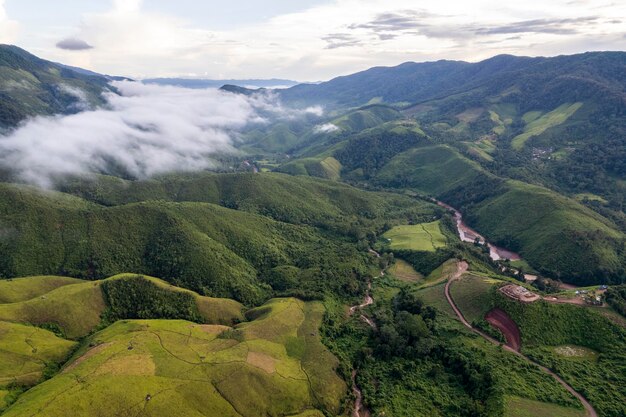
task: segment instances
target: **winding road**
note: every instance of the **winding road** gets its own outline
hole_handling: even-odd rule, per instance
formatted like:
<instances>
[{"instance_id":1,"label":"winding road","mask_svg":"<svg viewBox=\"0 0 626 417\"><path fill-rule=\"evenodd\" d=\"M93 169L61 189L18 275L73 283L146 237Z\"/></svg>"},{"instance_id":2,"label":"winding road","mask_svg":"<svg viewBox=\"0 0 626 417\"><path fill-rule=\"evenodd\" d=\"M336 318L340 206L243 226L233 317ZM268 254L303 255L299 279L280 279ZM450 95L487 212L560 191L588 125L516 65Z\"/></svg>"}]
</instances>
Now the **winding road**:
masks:
<instances>
[{"instance_id":1,"label":"winding road","mask_svg":"<svg viewBox=\"0 0 626 417\"><path fill-rule=\"evenodd\" d=\"M457 271L450 277L445 286L445 295L448 302L461 322L465 326L475 333L478 334L495 345L500 345L500 342L477 329L473 328L471 324L466 320L461 312L454 302L450 294L450 285L456 280L460 279L463 274L468 270L468 263L460 260L457 264ZM533 364L543 371L550 375L569 392L581 402L586 412L586 417L598 417L597 413L588 401L559 376L549 369L532 360L518 351L508 346L503 345L504 349L519 356L529 363Z\"/></svg>"}]
</instances>

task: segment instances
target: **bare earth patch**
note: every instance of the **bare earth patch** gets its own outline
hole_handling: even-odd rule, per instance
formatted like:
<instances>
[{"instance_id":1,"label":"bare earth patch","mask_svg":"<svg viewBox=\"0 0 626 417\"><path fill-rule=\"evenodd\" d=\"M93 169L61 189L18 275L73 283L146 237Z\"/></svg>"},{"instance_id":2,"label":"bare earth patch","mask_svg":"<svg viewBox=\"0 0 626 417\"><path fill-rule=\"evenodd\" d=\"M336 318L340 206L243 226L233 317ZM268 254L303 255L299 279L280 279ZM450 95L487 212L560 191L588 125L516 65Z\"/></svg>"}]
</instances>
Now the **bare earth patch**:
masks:
<instances>
[{"instance_id":1,"label":"bare earth patch","mask_svg":"<svg viewBox=\"0 0 626 417\"><path fill-rule=\"evenodd\" d=\"M74 369L83 362L87 359L95 355L100 352L107 347L113 343L111 341L107 343L103 343L92 348L65 368L63 371L63 373L69 372Z\"/></svg>"},{"instance_id":2,"label":"bare earth patch","mask_svg":"<svg viewBox=\"0 0 626 417\"><path fill-rule=\"evenodd\" d=\"M204 332L210 334L219 334L226 330L230 329L230 327L222 325L193 325L190 327L195 327Z\"/></svg>"},{"instance_id":3,"label":"bare earth patch","mask_svg":"<svg viewBox=\"0 0 626 417\"><path fill-rule=\"evenodd\" d=\"M268 373L274 373L276 370L276 362L278 361L269 355L263 353L257 352L249 352L247 356L247 362L251 365L261 369Z\"/></svg>"},{"instance_id":4,"label":"bare earth patch","mask_svg":"<svg viewBox=\"0 0 626 417\"><path fill-rule=\"evenodd\" d=\"M151 376L155 375L156 367L151 355L147 354L135 354L131 355L117 356L111 358L97 369L96 375L126 375L147 376Z\"/></svg>"},{"instance_id":5,"label":"bare earth patch","mask_svg":"<svg viewBox=\"0 0 626 417\"><path fill-rule=\"evenodd\" d=\"M515 322L509 317L507 313L500 309L496 308L488 312L485 317L486 321L499 330L500 330L505 337L506 341L506 345L515 350L515 351L519 351L521 343L519 330Z\"/></svg>"}]
</instances>

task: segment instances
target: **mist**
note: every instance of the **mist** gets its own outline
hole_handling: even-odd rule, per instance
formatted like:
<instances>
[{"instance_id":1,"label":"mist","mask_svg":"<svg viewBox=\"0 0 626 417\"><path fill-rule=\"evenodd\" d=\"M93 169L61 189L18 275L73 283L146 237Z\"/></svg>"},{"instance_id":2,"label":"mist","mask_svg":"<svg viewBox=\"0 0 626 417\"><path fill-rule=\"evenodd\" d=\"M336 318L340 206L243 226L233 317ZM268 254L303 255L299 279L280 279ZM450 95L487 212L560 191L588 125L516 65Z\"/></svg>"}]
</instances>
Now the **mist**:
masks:
<instances>
[{"instance_id":1,"label":"mist","mask_svg":"<svg viewBox=\"0 0 626 417\"><path fill-rule=\"evenodd\" d=\"M240 130L252 123L268 123L268 118L277 117L293 118L302 113L320 113L319 108L296 111L283 108L273 96L265 94L248 97L212 89L198 90L150 85L125 81L111 84L120 94L105 93L107 106L67 116L33 118L5 136L0 136L0 165L19 175L21 180L44 187L51 187L56 179L69 175L85 176L94 173L108 173L113 167L141 180L165 172L211 169L214 165L211 156L220 153L232 153Z\"/></svg>"}]
</instances>

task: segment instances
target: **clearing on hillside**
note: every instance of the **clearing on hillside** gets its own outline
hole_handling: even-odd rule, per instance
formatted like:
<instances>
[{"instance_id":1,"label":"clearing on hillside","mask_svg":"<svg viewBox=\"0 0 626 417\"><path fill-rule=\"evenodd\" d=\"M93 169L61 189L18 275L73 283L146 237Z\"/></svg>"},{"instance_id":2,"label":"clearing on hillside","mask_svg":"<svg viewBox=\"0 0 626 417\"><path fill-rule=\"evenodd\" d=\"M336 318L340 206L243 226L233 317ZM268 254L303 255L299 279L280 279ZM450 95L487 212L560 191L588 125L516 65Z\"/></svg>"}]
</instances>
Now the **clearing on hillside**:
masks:
<instances>
[{"instance_id":1,"label":"clearing on hillside","mask_svg":"<svg viewBox=\"0 0 626 417\"><path fill-rule=\"evenodd\" d=\"M467 321L471 323L476 323L483 319L490 308L491 290L495 284L499 283L500 281L477 275L467 273L459 280L452 283L450 287L451 296Z\"/></svg>"},{"instance_id":2,"label":"clearing on hillside","mask_svg":"<svg viewBox=\"0 0 626 417\"><path fill-rule=\"evenodd\" d=\"M388 240L391 249L402 249L420 251L434 251L438 248L446 247L447 241L440 228L440 221L438 220L433 222L414 225L405 225L397 226L386 232L383 237Z\"/></svg>"},{"instance_id":3,"label":"clearing on hillside","mask_svg":"<svg viewBox=\"0 0 626 417\"><path fill-rule=\"evenodd\" d=\"M577 111L584 103L578 102L572 104L566 103L538 118L534 119L527 117L528 123L525 127L523 133L513 138L511 145L516 150L521 150L525 144L532 136L536 136L541 134L550 128L557 126L563 123Z\"/></svg>"},{"instance_id":4,"label":"clearing on hillside","mask_svg":"<svg viewBox=\"0 0 626 417\"><path fill-rule=\"evenodd\" d=\"M254 311L255 320L232 328L213 326L209 327L182 320L123 320L92 336L86 346L76 353L74 362L61 373L24 394L6 411L6 416L45 415L49 417L66 416L68 409L81 416L99 416L104 409L108 415L142 415L149 416L182 415L211 415L229 417L254 417L264 415L284 415L321 416L323 411L333 415L339 414L340 403L347 391L345 384L335 371L339 361L322 345L318 330L324 314L323 305L315 302L306 303L292 298L272 300ZM243 387L247 395L241 395Z\"/></svg>"},{"instance_id":5,"label":"clearing on hillside","mask_svg":"<svg viewBox=\"0 0 626 417\"><path fill-rule=\"evenodd\" d=\"M388 272L395 277L404 282L411 282L413 283L418 282L424 278L423 275L418 272L407 262L401 259L396 259L394 264L388 269Z\"/></svg>"},{"instance_id":6,"label":"clearing on hillside","mask_svg":"<svg viewBox=\"0 0 626 417\"><path fill-rule=\"evenodd\" d=\"M564 407L558 405L512 396L506 397L505 412L504 416L507 417L584 417L586 413L582 410Z\"/></svg>"}]
</instances>

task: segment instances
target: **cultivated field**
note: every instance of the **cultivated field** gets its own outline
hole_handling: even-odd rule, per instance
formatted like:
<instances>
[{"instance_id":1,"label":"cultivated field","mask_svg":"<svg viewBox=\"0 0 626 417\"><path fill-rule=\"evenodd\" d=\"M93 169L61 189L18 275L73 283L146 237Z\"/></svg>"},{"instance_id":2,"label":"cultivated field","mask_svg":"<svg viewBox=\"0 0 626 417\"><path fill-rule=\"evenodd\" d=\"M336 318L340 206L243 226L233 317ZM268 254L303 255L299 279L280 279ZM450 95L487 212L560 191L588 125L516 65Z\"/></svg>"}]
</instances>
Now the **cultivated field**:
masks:
<instances>
[{"instance_id":1,"label":"cultivated field","mask_svg":"<svg viewBox=\"0 0 626 417\"><path fill-rule=\"evenodd\" d=\"M434 251L438 248L444 247L447 241L440 228L440 221L418 224L416 225L407 225L397 226L386 232L383 237L390 240L389 245L391 249L402 249L420 251Z\"/></svg>"}]
</instances>

